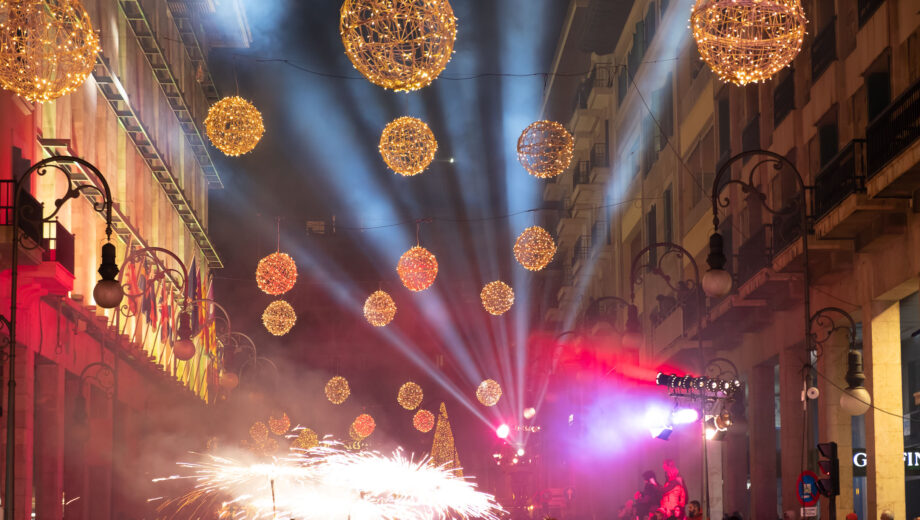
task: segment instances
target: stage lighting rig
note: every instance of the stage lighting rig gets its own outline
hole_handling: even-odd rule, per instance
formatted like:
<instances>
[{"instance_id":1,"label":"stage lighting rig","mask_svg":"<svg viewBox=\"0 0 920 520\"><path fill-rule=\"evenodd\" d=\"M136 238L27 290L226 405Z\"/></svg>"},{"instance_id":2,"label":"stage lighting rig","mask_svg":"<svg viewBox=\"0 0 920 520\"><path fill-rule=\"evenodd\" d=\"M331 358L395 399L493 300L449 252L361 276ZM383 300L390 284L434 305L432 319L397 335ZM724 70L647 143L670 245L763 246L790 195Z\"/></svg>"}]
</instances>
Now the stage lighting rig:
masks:
<instances>
[{"instance_id":1,"label":"stage lighting rig","mask_svg":"<svg viewBox=\"0 0 920 520\"><path fill-rule=\"evenodd\" d=\"M675 374L659 373L656 378L656 384L660 386L666 386L671 397L683 397L695 399L733 399L735 395L744 386L739 379L728 380L704 377L696 377L689 375L679 376Z\"/></svg>"}]
</instances>

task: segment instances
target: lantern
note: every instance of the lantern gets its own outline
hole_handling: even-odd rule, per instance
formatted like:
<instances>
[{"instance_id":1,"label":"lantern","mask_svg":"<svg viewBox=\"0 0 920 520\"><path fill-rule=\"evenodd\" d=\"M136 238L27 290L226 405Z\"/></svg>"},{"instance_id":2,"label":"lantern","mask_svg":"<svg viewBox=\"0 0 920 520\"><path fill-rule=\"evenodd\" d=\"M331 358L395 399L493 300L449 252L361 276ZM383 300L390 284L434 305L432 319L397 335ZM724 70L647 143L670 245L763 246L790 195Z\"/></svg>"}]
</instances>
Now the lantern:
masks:
<instances>
[{"instance_id":1,"label":"lantern","mask_svg":"<svg viewBox=\"0 0 920 520\"><path fill-rule=\"evenodd\" d=\"M296 322L296 314L292 306L284 300L277 300L269 304L269 305L263 313L262 318L263 324L270 333L276 336L282 336L289 332Z\"/></svg>"},{"instance_id":2,"label":"lantern","mask_svg":"<svg viewBox=\"0 0 920 520\"><path fill-rule=\"evenodd\" d=\"M501 281L494 281L485 285L480 295L483 306L489 313L496 316L501 315L510 309L514 301L514 293L511 287Z\"/></svg>"},{"instance_id":3,"label":"lantern","mask_svg":"<svg viewBox=\"0 0 920 520\"><path fill-rule=\"evenodd\" d=\"M96 56L100 51L98 38L92 27L88 13L78 0L11 0L0 2L0 82L0 86L15 93L28 101L41 103L55 99L74 91L82 85L95 66Z\"/></svg>"},{"instance_id":4,"label":"lantern","mask_svg":"<svg viewBox=\"0 0 920 520\"><path fill-rule=\"evenodd\" d=\"M418 246L412 248L402 255L398 263L397 270L404 286L410 290L416 292L427 289L434 282L438 269L438 264L435 256L426 249Z\"/></svg>"},{"instance_id":5,"label":"lantern","mask_svg":"<svg viewBox=\"0 0 920 520\"><path fill-rule=\"evenodd\" d=\"M238 156L249 152L256 146L264 132L264 128L261 114L249 101L237 96L222 98L210 107L205 122L205 129L213 145L229 156Z\"/></svg>"},{"instance_id":6,"label":"lantern","mask_svg":"<svg viewBox=\"0 0 920 520\"><path fill-rule=\"evenodd\" d=\"M371 294L365 302L363 310L366 320L372 325L378 327L382 327L387 325L394 319L397 309L394 301L386 292L379 290Z\"/></svg>"},{"instance_id":7,"label":"lantern","mask_svg":"<svg viewBox=\"0 0 920 520\"><path fill-rule=\"evenodd\" d=\"M546 267L552 259L556 251L556 247L552 237L546 230L538 226L535 226L525 229L516 241L513 249L515 257L522 266L531 271L538 271Z\"/></svg>"},{"instance_id":8,"label":"lantern","mask_svg":"<svg viewBox=\"0 0 920 520\"><path fill-rule=\"evenodd\" d=\"M340 12L340 32L345 51L355 68L375 85L398 91L412 91L427 86L443 71L451 57L456 36L456 20L448 0L344 0Z\"/></svg>"},{"instance_id":9,"label":"lantern","mask_svg":"<svg viewBox=\"0 0 920 520\"><path fill-rule=\"evenodd\" d=\"M519 161L530 174L539 178L551 178L563 173L568 167L572 159L574 148L574 139L562 124L552 121L537 121L528 126L522 133L518 140L517 149Z\"/></svg>"},{"instance_id":10,"label":"lantern","mask_svg":"<svg viewBox=\"0 0 920 520\"><path fill-rule=\"evenodd\" d=\"M697 0L692 10L690 19L692 31L700 56L722 80L739 85L766 80L791 63L801 50L807 21L799 0Z\"/></svg>"},{"instance_id":11,"label":"lantern","mask_svg":"<svg viewBox=\"0 0 920 520\"><path fill-rule=\"evenodd\" d=\"M275 252L261 259L258 264L256 272L256 279L258 287L267 294L277 296L288 292L295 284L297 277L297 270L295 262L289 255L279 252Z\"/></svg>"}]
</instances>

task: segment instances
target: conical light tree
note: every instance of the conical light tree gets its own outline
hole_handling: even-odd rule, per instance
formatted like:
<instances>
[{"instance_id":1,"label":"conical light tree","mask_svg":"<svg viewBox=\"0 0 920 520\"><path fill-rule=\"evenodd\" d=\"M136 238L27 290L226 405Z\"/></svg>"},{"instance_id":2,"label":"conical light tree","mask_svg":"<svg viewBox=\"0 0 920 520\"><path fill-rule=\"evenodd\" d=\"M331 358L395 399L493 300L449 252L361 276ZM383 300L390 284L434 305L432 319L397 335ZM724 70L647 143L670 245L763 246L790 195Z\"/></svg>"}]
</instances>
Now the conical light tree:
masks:
<instances>
[{"instance_id":1,"label":"conical light tree","mask_svg":"<svg viewBox=\"0 0 920 520\"><path fill-rule=\"evenodd\" d=\"M450 424L447 414L445 403L441 402L440 410L435 431L430 461L433 466L442 466L449 470L452 470L456 476L462 477L463 475Z\"/></svg>"}]
</instances>

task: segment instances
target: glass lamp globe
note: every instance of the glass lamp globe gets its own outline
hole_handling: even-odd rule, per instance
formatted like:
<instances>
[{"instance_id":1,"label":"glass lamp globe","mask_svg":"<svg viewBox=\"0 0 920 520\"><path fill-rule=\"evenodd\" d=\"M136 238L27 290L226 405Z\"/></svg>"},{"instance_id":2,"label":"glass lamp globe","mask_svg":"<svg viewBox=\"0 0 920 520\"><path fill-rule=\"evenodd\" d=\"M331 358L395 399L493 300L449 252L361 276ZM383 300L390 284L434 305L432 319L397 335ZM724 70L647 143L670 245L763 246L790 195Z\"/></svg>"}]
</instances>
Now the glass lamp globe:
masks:
<instances>
[{"instance_id":1,"label":"glass lamp globe","mask_svg":"<svg viewBox=\"0 0 920 520\"><path fill-rule=\"evenodd\" d=\"M194 344L190 339L178 339L173 345L173 353L176 358L182 361L187 361L193 358L197 352Z\"/></svg>"},{"instance_id":2,"label":"glass lamp globe","mask_svg":"<svg viewBox=\"0 0 920 520\"><path fill-rule=\"evenodd\" d=\"M871 395L863 386L858 387L848 387L840 397L840 406L845 412L853 416L857 416L865 414L871 406Z\"/></svg>"},{"instance_id":3,"label":"glass lamp globe","mask_svg":"<svg viewBox=\"0 0 920 520\"><path fill-rule=\"evenodd\" d=\"M731 292L733 281L730 273L722 269L711 269L704 274L701 283L703 290L709 297L721 297L725 296Z\"/></svg>"},{"instance_id":4,"label":"glass lamp globe","mask_svg":"<svg viewBox=\"0 0 920 520\"><path fill-rule=\"evenodd\" d=\"M108 309L115 308L119 305L123 298L124 294L122 285L115 280L103 280L98 281L93 291L93 296L94 300L99 307Z\"/></svg>"},{"instance_id":5,"label":"glass lamp globe","mask_svg":"<svg viewBox=\"0 0 920 520\"><path fill-rule=\"evenodd\" d=\"M623 347L631 349L637 349L641 347L642 341L642 335L637 332L626 332L622 337L622 343Z\"/></svg>"}]
</instances>

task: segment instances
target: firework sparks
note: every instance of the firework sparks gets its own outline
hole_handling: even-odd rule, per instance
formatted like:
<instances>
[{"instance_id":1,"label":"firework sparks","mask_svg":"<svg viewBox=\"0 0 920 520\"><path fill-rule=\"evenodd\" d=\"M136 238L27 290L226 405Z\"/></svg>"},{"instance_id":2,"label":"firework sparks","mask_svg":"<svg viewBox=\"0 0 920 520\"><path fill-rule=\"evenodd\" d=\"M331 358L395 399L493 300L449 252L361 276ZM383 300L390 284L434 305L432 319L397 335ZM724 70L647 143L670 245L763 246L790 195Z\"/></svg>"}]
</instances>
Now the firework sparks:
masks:
<instances>
[{"instance_id":1,"label":"firework sparks","mask_svg":"<svg viewBox=\"0 0 920 520\"><path fill-rule=\"evenodd\" d=\"M478 491L473 481L455 476L452 471L431 465L427 459L413 460L398 450L388 457L376 452L351 452L334 443L326 442L311 450L293 450L286 456L269 463L249 463L236 459L214 455L202 455L202 461L197 463L180 462L179 466L189 470L188 474L166 477L155 481L193 480L195 484L192 490L163 504L161 511L171 510L178 514L217 512L220 518L270 519L274 518L366 520L378 519L423 520L458 516L496 520L503 511L492 495Z\"/></svg>"}]
</instances>

